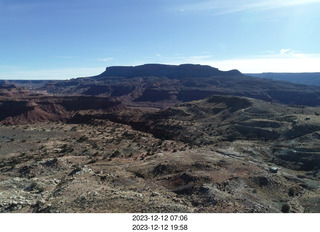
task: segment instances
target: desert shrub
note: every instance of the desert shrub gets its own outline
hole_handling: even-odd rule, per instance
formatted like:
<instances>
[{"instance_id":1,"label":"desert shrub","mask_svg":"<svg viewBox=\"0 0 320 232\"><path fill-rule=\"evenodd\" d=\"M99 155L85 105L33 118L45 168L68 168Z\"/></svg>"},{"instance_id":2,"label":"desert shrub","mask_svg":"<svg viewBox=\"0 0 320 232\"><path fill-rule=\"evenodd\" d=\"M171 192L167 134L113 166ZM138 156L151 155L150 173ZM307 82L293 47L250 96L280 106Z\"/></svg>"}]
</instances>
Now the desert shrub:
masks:
<instances>
[{"instance_id":1,"label":"desert shrub","mask_svg":"<svg viewBox=\"0 0 320 232\"><path fill-rule=\"evenodd\" d=\"M79 166L81 165L75 165L73 170L68 174L68 176L72 176L77 173L81 171L83 169Z\"/></svg>"},{"instance_id":2,"label":"desert shrub","mask_svg":"<svg viewBox=\"0 0 320 232\"><path fill-rule=\"evenodd\" d=\"M282 206L281 211L283 213L289 213L290 211L290 205L288 203L284 203Z\"/></svg>"},{"instance_id":3,"label":"desert shrub","mask_svg":"<svg viewBox=\"0 0 320 232\"><path fill-rule=\"evenodd\" d=\"M146 156L152 156L153 155L151 151L148 151L146 154Z\"/></svg>"},{"instance_id":4,"label":"desert shrub","mask_svg":"<svg viewBox=\"0 0 320 232\"><path fill-rule=\"evenodd\" d=\"M63 144L65 145L61 146L61 150L60 153L63 153L75 151L73 150L75 149L67 144Z\"/></svg>"},{"instance_id":5,"label":"desert shrub","mask_svg":"<svg viewBox=\"0 0 320 232\"><path fill-rule=\"evenodd\" d=\"M92 148L96 149L97 147L98 149L98 144L95 142L92 143Z\"/></svg>"},{"instance_id":6,"label":"desert shrub","mask_svg":"<svg viewBox=\"0 0 320 232\"><path fill-rule=\"evenodd\" d=\"M76 165L74 170L77 172L81 171L83 169L78 165Z\"/></svg>"},{"instance_id":7,"label":"desert shrub","mask_svg":"<svg viewBox=\"0 0 320 232\"><path fill-rule=\"evenodd\" d=\"M89 139L88 138L88 137L84 135L80 137L77 141L77 142L81 143Z\"/></svg>"},{"instance_id":8,"label":"desert shrub","mask_svg":"<svg viewBox=\"0 0 320 232\"><path fill-rule=\"evenodd\" d=\"M118 150L116 150L112 153L111 158L117 157L121 155L121 152Z\"/></svg>"},{"instance_id":9,"label":"desert shrub","mask_svg":"<svg viewBox=\"0 0 320 232\"><path fill-rule=\"evenodd\" d=\"M45 165L49 167L57 164L58 160L56 157L52 159L45 162Z\"/></svg>"},{"instance_id":10,"label":"desert shrub","mask_svg":"<svg viewBox=\"0 0 320 232\"><path fill-rule=\"evenodd\" d=\"M95 158L94 158L90 159L90 161L86 164L92 164L97 162L97 159Z\"/></svg>"},{"instance_id":11,"label":"desert shrub","mask_svg":"<svg viewBox=\"0 0 320 232\"><path fill-rule=\"evenodd\" d=\"M44 187L35 182L32 182L27 188L26 190L29 191L38 191L36 192L40 193L44 191Z\"/></svg>"},{"instance_id":12,"label":"desert shrub","mask_svg":"<svg viewBox=\"0 0 320 232\"><path fill-rule=\"evenodd\" d=\"M288 195L292 197L295 196L295 189L292 187L290 187L288 191Z\"/></svg>"}]
</instances>

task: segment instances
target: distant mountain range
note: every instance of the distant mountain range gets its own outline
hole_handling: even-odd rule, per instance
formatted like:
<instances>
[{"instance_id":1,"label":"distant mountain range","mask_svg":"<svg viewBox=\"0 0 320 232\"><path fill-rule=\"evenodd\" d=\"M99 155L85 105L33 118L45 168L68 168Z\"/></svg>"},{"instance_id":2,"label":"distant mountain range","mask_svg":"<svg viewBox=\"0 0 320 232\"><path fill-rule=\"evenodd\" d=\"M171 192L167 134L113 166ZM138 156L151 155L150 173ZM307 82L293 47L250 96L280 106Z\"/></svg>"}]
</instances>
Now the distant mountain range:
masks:
<instances>
[{"instance_id":1,"label":"distant mountain range","mask_svg":"<svg viewBox=\"0 0 320 232\"><path fill-rule=\"evenodd\" d=\"M315 106L320 105L320 87L299 85L292 83L274 80L253 77L243 74L236 70L224 71L209 66L189 64L175 65L151 64L136 66L121 66L107 67L105 71L99 75L90 77L72 79L68 81L51 82L41 89L52 94L71 94L94 95L114 97L118 97L126 106L143 106L163 108L183 102L202 99L215 94L224 95L230 95L250 97L271 102L276 102L284 104Z\"/></svg>"},{"instance_id":2,"label":"distant mountain range","mask_svg":"<svg viewBox=\"0 0 320 232\"><path fill-rule=\"evenodd\" d=\"M54 95L86 95L110 97L118 97L124 105L129 106L146 107L165 108L174 105L178 103L202 99L214 95L230 95L247 97L284 104L293 105L316 106L320 105L320 86L310 86L265 78L256 74L245 75L237 70L224 71L205 65L186 64L178 65L150 64L136 66L117 66L107 67L105 71L97 76L76 78L64 81L47 81L43 82L21 81L7 81L6 84L15 84L25 87L31 86L33 90ZM256 75L260 77L252 77Z\"/></svg>"},{"instance_id":3,"label":"distant mountain range","mask_svg":"<svg viewBox=\"0 0 320 232\"><path fill-rule=\"evenodd\" d=\"M249 74L245 74L254 77L265 78L269 79L276 80L286 81L299 84L310 85L320 86L320 72L317 72L313 73L261 73Z\"/></svg>"}]
</instances>

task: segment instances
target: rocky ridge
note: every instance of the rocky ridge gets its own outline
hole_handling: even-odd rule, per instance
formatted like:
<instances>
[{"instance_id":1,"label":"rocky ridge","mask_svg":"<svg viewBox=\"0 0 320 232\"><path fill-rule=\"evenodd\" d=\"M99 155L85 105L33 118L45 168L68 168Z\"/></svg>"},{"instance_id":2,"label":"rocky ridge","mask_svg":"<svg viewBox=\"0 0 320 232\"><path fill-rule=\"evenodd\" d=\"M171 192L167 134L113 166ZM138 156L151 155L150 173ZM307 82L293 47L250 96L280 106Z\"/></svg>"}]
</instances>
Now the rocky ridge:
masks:
<instances>
[{"instance_id":1,"label":"rocky ridge","mask_svg":"<svg viewBox=\"0 0 320 232\"><path fill-rule=\"evenodd\" d=\"M16 98L6 98L0 99L0 124L9 124L13 125L18 124L24 124L49 121L66 121L72 117L72 116L81 111L96 111L111 112L125 109L125 106L118 100L105 97L83 96L61 96L59 97L47 96L38 97Z\"/></svg>"},{"instance_id":2,"label":"rocky ridge","mask_svg":"<svg viewBox=\"0 0 320 232\"><path fill-rule=\"evenodd\" d=\"M227 71L225 72L209 66L187 64L183 65L173 65L148 64L144 65L131 67L122 66L108 67L106 71L96 76L72 79L67 81L51 82L39 89L52 94L79 94L118 97L126 106L148 107L165 108L183 102L202 99L215 94L241 96L254 98L271 102L277 102L282 104L315 106L319 105L320 95L320 88L315 86L305 86L282 81L271 80L251 77L243 74L236 70Z\"/></svg>"}]
</instances>

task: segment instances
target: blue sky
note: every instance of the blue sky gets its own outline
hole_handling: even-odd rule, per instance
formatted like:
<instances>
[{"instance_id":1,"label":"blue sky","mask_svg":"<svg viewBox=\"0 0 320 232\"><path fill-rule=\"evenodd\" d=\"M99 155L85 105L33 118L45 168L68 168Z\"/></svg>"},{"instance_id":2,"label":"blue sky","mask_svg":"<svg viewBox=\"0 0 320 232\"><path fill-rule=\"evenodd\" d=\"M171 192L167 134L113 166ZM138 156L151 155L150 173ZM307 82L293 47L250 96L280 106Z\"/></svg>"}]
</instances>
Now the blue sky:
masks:
<instances>
[{"instance_id":1,"label":"blue sky","mask_svg":"<svg viewBox=\"0 0 320 232\"><path fill-rule=\"evenodd\" d=\"M103 72L106 66L121 65L138 65L146 63L156 63L175 64L188 63L207 64L223 70L238 69L243 72L320 72L320 0L125 0L0 0L0 79L68 79L81 76L91 76Z\"/></svg>"}]
</instances>

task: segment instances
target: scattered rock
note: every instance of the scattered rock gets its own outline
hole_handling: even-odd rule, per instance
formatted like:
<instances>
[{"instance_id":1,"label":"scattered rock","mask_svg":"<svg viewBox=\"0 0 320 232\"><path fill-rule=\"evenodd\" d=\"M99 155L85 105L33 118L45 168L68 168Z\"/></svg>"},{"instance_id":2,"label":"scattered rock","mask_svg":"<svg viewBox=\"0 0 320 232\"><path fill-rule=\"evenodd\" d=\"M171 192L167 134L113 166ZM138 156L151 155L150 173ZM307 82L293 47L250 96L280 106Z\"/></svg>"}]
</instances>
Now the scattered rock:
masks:
<instances>
[{"instance_id":1,"label":"scattered rock","mask_svg":"<svg viewBox=\"0 0 320 232\"><path fill-rule=\"evenodd\" d=\"M270 167L269 170L270 173L277 173L278 172L278 168L276 167Z\"/></svg>"}]
</instances>

